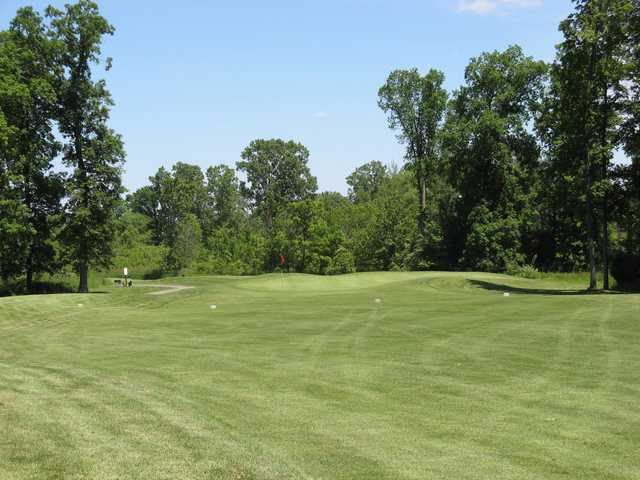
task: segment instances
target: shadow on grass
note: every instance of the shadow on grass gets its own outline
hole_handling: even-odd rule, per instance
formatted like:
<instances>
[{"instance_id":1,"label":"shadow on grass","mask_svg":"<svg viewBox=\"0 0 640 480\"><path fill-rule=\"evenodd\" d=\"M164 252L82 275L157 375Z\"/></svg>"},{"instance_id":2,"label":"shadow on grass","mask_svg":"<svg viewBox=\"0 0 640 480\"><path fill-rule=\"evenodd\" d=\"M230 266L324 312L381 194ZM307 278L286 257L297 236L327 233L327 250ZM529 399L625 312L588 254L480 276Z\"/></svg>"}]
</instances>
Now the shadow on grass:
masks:
<instances>
[{"instance_id":1,"label":"shadow on grass","mask_svg":"<svg viewBox=\"0 0 640 480\"><path fill-rule=\"evenodd\" d=\"M78 293L77 289L62 283L40 282L36 282L30 292L27 291L25 286L19 283L13 284L8 284L0 285L0 297L20 296L27 295L60 294L69 294ZM106 294L110 292L105 290L90 290L89 294Z\"/></svg>"},{"instance_id":2,"label":"shadow on grass","mask_svg":"<svg viewBox=\"0 0 640 480\"><path fill-rule=\"evenodd\" d=\"M0 285L0 297L33 294L50 294L73 293L73 289L68 285L64 283L54 282L34 282L31 291L28 293L26 287L23 281L17 281L19 282L5 283Z\"/></svg>"},{"instance_id":3,"label":"shadow on grass","mask_svg":"<svg viewBox=\"0 0 640 480\"><path fill-rule=\"evenodd\" d=\"M634 293L629 291L606 291L600 290L590 291L586 289L581 290L575 289L552 289L530 288L517 287L501 284L478 280L469 280L470 283L475 286L487 290L519 294L538 295L550 295L565 296L588 295L608 294L617 295Z\"/></svg>"}]
</instances>

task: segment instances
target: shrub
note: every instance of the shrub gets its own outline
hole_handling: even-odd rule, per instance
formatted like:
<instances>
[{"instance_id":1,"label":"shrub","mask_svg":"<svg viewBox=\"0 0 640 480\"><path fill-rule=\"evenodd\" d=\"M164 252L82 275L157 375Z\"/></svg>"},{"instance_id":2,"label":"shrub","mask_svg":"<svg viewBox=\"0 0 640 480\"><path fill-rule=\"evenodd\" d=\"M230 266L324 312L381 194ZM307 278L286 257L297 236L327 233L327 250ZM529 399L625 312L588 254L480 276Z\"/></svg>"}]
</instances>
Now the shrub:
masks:
<instances>
[{"instance_id":1,"label":"shrub","mask_svg":"<svg viewBox=\"0 0 640 480\"><path fill-rule=\"evenodd\" d=\"M473 209L469 216L470 228L466 241L463 257L461 261L467 268L480 271L504 272L508 270L510 265L518 265L523 263L524 259L521 250L520 236L521 236L519 220L514 216L502 215L489 209L484 203Z\"/></svg>"},{"instance_id":2,"label":"shrub","mask_svg":"<svg viewBox=\"0 0 640 480\"><path fill-rule=\"evenodd\" d=\"M113 268L108 271L112 276L120 276L122 273L122 268L126 266L129 270L129 275L134 278L142 278L149 279L161 277L165 269L166 258L168 254L168 248L164 246L137 244L128 248L123 246L118 248L112 262Z\"/></svg>"},{"instance_id":3,"label":"shrub","mask_svg":"<svg viewBox=\"0 0 640 480\"><path fill-rule=\"evenodd\" d=\"M212 232L206 240L207 249L202 249L201 255L196 260L190 269L193 273L204 274L239 275L250 275L263 273L265 258L267 256L266 241L263 235L243 229L237 229L226 227L220 227Z\"/></svg>"},{"instance_id":4,"label":"shrub","mask_svg":"<svg viewBox=\"0 0 640 480\"><path fill-rule=\"evenodd\" d=\"M522 265L509 266L506 272L510 275L530 279L540 278L541 274L535 266L527 264Z\"/></svg>"},{"instance_id":5,"label":"shrub","mask_svg":"<svg viewBox=\"0 0 640 480\"><path fill-rule=\"evenodd\" d=\"M180 272L184 269L189 267L197 258L201 248L201 237L202 239L201 228L198 219L194 214L188 214L177 224L175 241L167 259L167 262L170 269L176 272Z\"/></svg>"},{"instance_id":6,"label":"shrub","mask_svg":"<svg viewBox=\"0 0 640 480\"><path fill-rule=\"evenodd\" d=\"M636 287L640 286L640 256L624 252L618 252L613 255L611 266L611 273L619 287L626 288Z\"/></svg>"},{"instance_id":7,"label":"shrub","mask_svg":"<svg viewBox=\"0 0 640 480\"><path fill-rule=\"evenodd\" d=\"M329 264L325 271L326 275L332 275L352 273L355 272L355 259L352 253L344 247L339 247L336 252L329 262Z\"/></svg>"}]
</instances>

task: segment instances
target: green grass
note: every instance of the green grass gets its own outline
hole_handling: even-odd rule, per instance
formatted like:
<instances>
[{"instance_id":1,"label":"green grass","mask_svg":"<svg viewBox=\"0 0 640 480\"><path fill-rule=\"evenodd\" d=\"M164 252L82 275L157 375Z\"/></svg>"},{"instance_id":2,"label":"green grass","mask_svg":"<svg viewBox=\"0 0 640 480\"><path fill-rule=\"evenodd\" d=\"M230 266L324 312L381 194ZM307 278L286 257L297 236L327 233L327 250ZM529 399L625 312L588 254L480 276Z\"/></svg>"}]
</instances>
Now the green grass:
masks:
<instances>
[{"instance_id":1,"label":"green grass","mask_svg":"<svg viewBox=\"0 0 640 480\"><path fill-rule=\"evenodd\" d=\"M441 273L373 273L331 277L265 275L258 277L190 277L159 281L197 287L166 295L148 296L149 288L117 289L105 286L104 293L0 298L0 479L45 478L85 479L630 479L640 477L640 294L581 295L577 278L530 280L487 274Z\"/></svg>"}]
</instances>

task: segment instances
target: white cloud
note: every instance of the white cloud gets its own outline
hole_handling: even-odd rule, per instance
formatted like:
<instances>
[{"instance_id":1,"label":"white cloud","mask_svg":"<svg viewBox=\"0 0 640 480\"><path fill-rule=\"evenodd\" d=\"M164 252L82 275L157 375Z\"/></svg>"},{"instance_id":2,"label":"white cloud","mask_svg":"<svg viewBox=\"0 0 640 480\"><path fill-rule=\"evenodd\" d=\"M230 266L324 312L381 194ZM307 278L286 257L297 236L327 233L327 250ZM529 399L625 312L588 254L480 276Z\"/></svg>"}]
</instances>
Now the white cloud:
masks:
<instances>
[{"instance_id":1,"label":"white cloud","mask_svg":"<svg viewBox=\"0 0 640 480\"><path fill-rule=\"evenodd\" d=\"M312 114L312 117L317 118L326 118L329 116L328 113L327 113L323 111L319 111Z\"/></svg>"},{"instance_id":2,"label":"white cloud","mask_svg":"<svg viewBox=\"0 0 640 480\"><path fill-rule=\"evenodd\" d=\"M544 0L458 0L457 9L458 11L480 15L493 14L497 13L502 14L506 13L510 10L521 8L530 8L542 6Z\"/></svg>"}]
</instances>

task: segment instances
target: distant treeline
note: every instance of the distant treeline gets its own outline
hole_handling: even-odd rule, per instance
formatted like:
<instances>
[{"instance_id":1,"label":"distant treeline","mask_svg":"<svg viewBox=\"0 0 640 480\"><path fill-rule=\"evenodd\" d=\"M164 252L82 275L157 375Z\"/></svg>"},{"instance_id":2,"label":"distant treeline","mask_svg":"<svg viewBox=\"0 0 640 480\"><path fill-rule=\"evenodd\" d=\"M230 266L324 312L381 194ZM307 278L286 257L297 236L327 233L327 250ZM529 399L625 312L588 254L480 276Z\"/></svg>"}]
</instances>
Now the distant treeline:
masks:
<instances>
[{"instance_id":1,"label":"distant treeline","mask_svg":"<svg viewBox=\"0 0 640 480\"><path fill-rule=\"evenodd\" d=\"M93 81L91 66L99 64L101 36L114 32L92 2L82 0L63 11L48 8L43 18L29 8L20 10L8 30L0 35L0 272L6 281L24 278L28 288L35 275L73 268L81 274L81 290L86 290L86 271L127 266L134 274L150 276L185 272L231 274L254 274L279 270L324 274L377 270L480 270L532 275L537 271L591 271L590 287L595 289L598 269L608 289L610 270L621 287L640 280L640 5L634 0L577 0L574 13L559 25L564 38L551 65L526 56L519 46L479 55L466 66L464 85L450 93L443 88L444 74L439 71L395 70L378 91L378 103L406 150L404 166L389 167L376 160L359 167L346 178L350 193L320 192L308 166L309 152L301 143L277 139L253 140L241 154L235 169L221 164L203 171L199 166L177 163L168 171L162 168L149 178L149 185L125 196L119 182L124 154L120 138L106 126L111 99L103 81ZM55 172L51 162L61 154L69 173ZM613 162L614 152L623 150L631 161L621 165ZM61 144L53 134L56 128L63 135Z\"/></svg>"}]
</instances>

